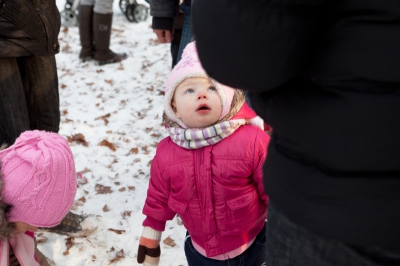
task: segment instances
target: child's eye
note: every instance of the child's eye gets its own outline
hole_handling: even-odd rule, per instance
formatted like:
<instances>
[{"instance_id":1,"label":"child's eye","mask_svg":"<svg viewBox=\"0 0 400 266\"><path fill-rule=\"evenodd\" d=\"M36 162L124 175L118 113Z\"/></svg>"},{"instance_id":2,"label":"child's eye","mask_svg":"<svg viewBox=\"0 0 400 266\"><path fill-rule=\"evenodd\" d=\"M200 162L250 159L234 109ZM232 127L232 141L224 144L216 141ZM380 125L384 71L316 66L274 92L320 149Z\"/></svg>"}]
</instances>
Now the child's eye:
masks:
<instances>
[{"instance_id":1,"label":"child's eye","mask_svg":"<svg viewBox=\"0 0 400 266\"><path fill-rule=\"evenodd\" d=\"M188 89L187 88L186 93L194 93L194 90L192 89Z\"/></svg>"},{"instance_id":2,"label":"child's eye","mask_svg":"<svg viewBox=\"0 0 400 266\"><path fill-rule=\"evenodd\" d=\"M214 86L210 86L209 89L209 90L214 91L216 91L216 88Z\"/></svg>"}]
</instances>

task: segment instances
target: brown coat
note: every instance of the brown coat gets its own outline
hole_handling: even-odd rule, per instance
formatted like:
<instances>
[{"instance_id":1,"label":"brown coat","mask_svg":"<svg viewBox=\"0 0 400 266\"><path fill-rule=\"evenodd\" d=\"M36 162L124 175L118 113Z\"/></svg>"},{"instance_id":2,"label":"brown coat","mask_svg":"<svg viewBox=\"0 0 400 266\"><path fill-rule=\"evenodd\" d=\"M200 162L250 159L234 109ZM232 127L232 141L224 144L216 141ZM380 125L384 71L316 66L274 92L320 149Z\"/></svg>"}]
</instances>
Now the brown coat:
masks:
<instances>
[{"instance_id":1,"label":"brown coat","mask_svg":"<svg viewBox=\"0 0 400 266\"><path fill-rule=\"evenodd\" d=\"M60 15L56 5L55 0L0 0L0 58L9 58L36 55L39 56L47 56L54 55L59 52L58 36L61 24Z\"/></svg>"}]
</instances>

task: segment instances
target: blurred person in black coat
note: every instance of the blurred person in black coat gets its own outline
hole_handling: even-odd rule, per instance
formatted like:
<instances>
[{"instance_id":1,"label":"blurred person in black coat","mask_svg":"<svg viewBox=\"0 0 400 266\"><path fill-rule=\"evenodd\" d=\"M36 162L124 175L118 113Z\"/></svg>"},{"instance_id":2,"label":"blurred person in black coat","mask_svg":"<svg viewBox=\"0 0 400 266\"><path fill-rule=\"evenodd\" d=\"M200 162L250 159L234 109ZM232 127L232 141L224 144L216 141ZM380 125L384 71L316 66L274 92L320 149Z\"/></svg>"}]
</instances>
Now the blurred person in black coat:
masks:
<instances>
[{"instance_id":1,"label":"blurred person in black coat","mask_svg":"<svg viewBox=\"0 0 400 266\"><path fill-rule=\"evenodd\" d=\"M233 87L249 90L253 108L274 129L264 169L264 185L271 201L268 217L268 265L353 265L400 265L400 140L398 136L400 129L400 1L394 0L375 1L371 0L358 1L286 0L255 1L201 0L192 5L192 25L201 62L209 75L220 82Z\"/></svg>"}]
</instances>

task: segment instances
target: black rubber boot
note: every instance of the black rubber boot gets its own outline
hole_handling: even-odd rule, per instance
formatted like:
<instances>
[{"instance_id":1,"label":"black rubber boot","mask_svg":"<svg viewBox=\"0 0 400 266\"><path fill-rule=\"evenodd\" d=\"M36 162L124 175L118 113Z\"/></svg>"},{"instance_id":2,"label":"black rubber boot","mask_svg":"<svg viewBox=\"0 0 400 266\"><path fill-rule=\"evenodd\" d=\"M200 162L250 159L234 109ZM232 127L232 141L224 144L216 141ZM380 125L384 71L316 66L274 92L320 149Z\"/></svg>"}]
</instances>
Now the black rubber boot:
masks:
<instances>
[{"instance_id":1,"label":"black rubber boot","mask_svg":"<svg viewBox=\"0 0 400 266\"><path fill-rule=\"evenodd\" d=\"M119 62L127 58L127 53L115 53L109 49L110 43L111 30L113 14L102 14L94 12L93 19L94 46L95 47L94 60L100 65L112 63Z\"/></svg>"},{"instance_id":2,"label":"black rubber boot","mask_svg":"<svg viewBox=\"0 0 400 266\"><path fill-rule=\"evenodd\" d=\"M93 41L93 5L79 5L79 13L78 17L79 25L79 31L81 44L82 48L79 57L83 62L93 59L94 48Z\"/></svg>"}]
</instances>

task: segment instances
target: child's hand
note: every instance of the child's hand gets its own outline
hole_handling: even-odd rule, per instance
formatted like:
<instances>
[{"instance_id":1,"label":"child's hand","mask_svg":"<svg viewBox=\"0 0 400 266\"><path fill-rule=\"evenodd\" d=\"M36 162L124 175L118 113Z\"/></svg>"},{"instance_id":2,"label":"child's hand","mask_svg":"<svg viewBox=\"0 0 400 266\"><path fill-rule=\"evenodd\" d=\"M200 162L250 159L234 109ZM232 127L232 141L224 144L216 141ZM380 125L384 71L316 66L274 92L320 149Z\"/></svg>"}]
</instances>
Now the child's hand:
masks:
<instances>
[{"instance_id":1,"label":"child's hand","mask_svg":"<svg viewBox=\"0 0 400 266\"><path fill-rule=\"evenodd\" d=\"M150 227L144 227L142 235L140 241L138 251L137 262L141 264L142 262L144 266L151 265L158 265L161 253L160 248L161 231L154 230Z\"/></svg>"}]
</instances>

